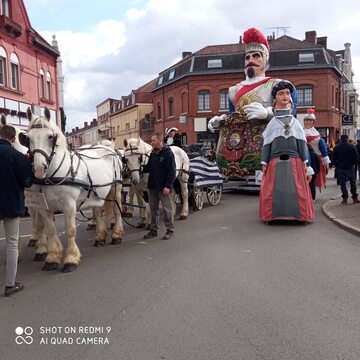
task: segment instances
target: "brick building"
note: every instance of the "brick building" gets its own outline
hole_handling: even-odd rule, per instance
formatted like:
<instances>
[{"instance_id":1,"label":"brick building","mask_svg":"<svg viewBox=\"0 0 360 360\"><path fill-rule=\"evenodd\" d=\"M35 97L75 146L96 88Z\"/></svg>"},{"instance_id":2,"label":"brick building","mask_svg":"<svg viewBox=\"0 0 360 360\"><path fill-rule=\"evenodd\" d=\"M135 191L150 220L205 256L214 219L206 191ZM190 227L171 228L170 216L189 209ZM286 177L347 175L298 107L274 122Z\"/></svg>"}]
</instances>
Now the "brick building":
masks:
<instances>
[{"instance_id":1,"label":"brick building","mask_svg":"<svg viewBox=\"0 0 360 360\"><path fill-rule=\"evenodd\" d=\"M98 124L97 119L93 119L90 123L84 121L84 126L81 128L77 127L70 132L66 132L66 138L68 146L72 149L78 149L80 146L85 145L96 144L99 139Z\"/></svg>"},{"instance_id":2,"label":"brick building","mask_svg":"<svg viewBox=\"0 0 360 360\"><path fill-rule=\"evenodd\" d=\"M240 40L238 44L232 44L208 46L194 53L184 52L181 61L160 73L153 93L154 115L154 128L158 131L164 131L167 127L176 126L183 137L183 143L210 142L216 142L215 134L211 134L207 129L207 122L212 116L228 112L228 103L227 92L229 87L244 79L244 48ZM285 36L275 39L274 35L268 37L271 49L270 58L270 67L266 75L276 78L283 78L292 81L298 90L298 117L301 121L308 107L315 108L317 119L317 126L321 134L330 142L338 138L341 132L347 132L354 137L356 129L354 125L342 129L342 117L349 114L349 95L347 90L351 88L352 77L350 44L345 44L345 49L338 51L334 51L327 48L327 37L317 37L315 30L305 33L305 40L300 40Z\"/></svg>"},{"instance_id":3,"label":"brick building","mask_svg":"<svg viewBox=\"0 0 360 360\"><path fill-rule=\"evenodd\" d=\"M55 41L53 46L46 42L31 26L23 0L12 1L4 0L0 2L0 112L6 115L8 123L27 129L28 122L26 116L26 110L30 105L35 114L41 115L45 106L49 108L51 115L51 119L59 125L59 103L57 71L57 62L60 55Z\"/></svg>"}]
</instances>

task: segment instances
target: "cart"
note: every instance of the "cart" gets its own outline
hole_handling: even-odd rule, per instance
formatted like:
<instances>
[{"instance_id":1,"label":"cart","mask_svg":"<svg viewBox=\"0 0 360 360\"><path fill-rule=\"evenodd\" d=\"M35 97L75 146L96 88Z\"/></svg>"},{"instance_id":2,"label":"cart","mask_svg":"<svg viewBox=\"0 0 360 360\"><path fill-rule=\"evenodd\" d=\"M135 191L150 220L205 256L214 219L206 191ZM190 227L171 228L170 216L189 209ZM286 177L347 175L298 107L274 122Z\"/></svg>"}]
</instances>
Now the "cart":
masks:
<instances>
[{"instance_id":1,"label":"cart","mask_svg":"<svg viewBox=\"0 0 360 360\"><path fill-rule=\"evenodd\" d=\"M202 209L204 204L204 195L206 194L207 199L211 206L216 206L220 202L223 186L223 177L216 162L210 160L203 156L198 156L190 159L190 173L188 182L189 190L189 202L192 204L194 212Z\"/></svg>"}]
</instances>

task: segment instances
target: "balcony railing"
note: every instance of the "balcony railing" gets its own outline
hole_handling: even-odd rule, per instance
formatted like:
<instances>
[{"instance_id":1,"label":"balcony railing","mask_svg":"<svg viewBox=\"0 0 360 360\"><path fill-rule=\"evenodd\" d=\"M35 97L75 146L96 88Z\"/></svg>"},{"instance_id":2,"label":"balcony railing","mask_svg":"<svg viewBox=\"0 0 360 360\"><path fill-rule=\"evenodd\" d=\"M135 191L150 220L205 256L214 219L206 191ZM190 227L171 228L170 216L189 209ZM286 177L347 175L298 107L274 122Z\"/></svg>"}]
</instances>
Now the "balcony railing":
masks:
<instances>
[{"instance_id":1,"label":"balcony railing","mask_svg":"<svg viewBox=\"0 0 360 360\"><path fill-rule=\"evenodd\" d=\"M14 36L15 37L19 37L22 33L22 29L21 25L18 24L8 17L4 15L0 15L0 29L3 29L8 33Z\"/></svg>"}]
</instances>

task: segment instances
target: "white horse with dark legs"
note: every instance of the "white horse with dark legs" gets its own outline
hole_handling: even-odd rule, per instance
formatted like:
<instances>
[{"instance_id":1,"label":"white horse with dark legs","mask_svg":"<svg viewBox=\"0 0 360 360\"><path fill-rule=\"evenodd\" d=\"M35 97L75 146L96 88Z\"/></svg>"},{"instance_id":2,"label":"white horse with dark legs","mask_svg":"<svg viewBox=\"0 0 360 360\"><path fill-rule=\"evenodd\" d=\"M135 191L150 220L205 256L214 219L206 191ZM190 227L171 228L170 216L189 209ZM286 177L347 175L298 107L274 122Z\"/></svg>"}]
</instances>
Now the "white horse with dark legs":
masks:
<instances>
[{"instance_id":1,"label":"white horse with dark legs","mask_svg":"<svg viewBox=\"0 0 360 360\"><path fill-rule=\"evenodd\" d=\"M28 208L29 213L32 221L32 234L28 246L31 247L37 246L37 253L34 260L37 261L42 261L45 259L44 252L46 257L46 238L43 229L44 227L42 219L38 211L32 208ZM16 136L15 141L11 144L16 150L24 154L24 155L28 153L28 147L24 146L19 142L23 135L25 138L25 133L21 131L18 127L14 126L16 132ZM2 113L0 120L0 127L7 124L5 115ZM33 186L32 189L33 189L37 186ZM43 250L45 246L45 251Z\"/></svg>"},{"instance_id":2,"label":"white horse with dark legs","mask_svg":"<svg viewBox=\"0 0 360 360\"><path fill-rule=\"evenodd\" d=\"M125 148L124 157L126 164L130 171L130 175L133 183L140 192L147 191L148 174L141 174L141 167L147 163L152 150L152 146L143 141L141 138L132 138L128 140L125 139L124 144ZM170 146L170 148L174 154L176 166L176 178L179 182L181 190L181 194L183 202L179 220L183 220L187 218L189 210L188 203L188 188L189 166L189 159L186 153L180 148L176 146Z\"/></svg>"},{"instance_id":3,"label":"white horse with dark legs","mask_svg":"<svg viewBox=\"0 0 360 360\"><path fill-rule=\"evenodd\" d=\"M107 230L103 216L102 205L113 207L111 201L117 201L119 206L114 207L115 213L115 223L112 233L112 244L120 243L123 235L123 226L121 216L121 162L114 151L105 146L99 145L82 149L76 153L72 153L68 150L65 137L59 128L54 124L50 122L50 111L45 107L44 117L34 116L29 107L27 114L30 121L28 133L30 151L32 155L35 176L41 183L40 187L48 205L48 209L38 209L43 220L44 230L47 237L47 254L43 270L55 270L62 260L64 264L62 271L67 272L73 271L80 262L80 252L76 242L76 230L75 217L78 210L93 208L97 219L96 242L104 243L106 238ZM57 235L54 219L54 211L60 211L64 212L65 230L67 238L67 245L63 259L63 247Z\"/></svg>"}]
</instances>

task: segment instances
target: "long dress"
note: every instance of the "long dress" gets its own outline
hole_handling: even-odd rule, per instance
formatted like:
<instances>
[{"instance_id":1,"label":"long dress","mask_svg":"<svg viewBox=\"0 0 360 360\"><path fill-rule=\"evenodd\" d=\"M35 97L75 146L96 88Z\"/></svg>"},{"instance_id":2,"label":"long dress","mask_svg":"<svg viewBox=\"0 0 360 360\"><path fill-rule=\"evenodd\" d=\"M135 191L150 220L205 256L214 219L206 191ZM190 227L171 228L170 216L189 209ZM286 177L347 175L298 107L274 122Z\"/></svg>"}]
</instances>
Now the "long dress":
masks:
<instances>
[{"instance_id":1,"label":"long dress","mask_svg":"<svg viewBox=\"0 0 360 360\"><path fill-rule=\"evenodd\" d=\"M319 189L326 188L326 183L327 167L330 163L330 161L325 141L321 137L318 131L313 126L312 128L303 130L305 131L307 143L311 144L320 161L320 172L316 177L315 184Z\"/></svg>"},{"instance_id":2,"label":"long dress","mask_svg":"<svg viewBox=\"0 0 360 360\"><path fill-rule=\"evenodd\" d=\"M268 124L263 134L264 144L262 151L261 163L267 165L267 169L263 175L261 182L259 215L262 220L266 222L274 220L296 220L304 222L313 220L315 215L313 202L309 185L307 181L307 174L314 173L310 167L307 172L308 153L305 135L304 131L300 123L290 113L285 110L281 116L276 115Z\"/></svg>"}]
</instances>

